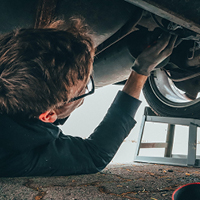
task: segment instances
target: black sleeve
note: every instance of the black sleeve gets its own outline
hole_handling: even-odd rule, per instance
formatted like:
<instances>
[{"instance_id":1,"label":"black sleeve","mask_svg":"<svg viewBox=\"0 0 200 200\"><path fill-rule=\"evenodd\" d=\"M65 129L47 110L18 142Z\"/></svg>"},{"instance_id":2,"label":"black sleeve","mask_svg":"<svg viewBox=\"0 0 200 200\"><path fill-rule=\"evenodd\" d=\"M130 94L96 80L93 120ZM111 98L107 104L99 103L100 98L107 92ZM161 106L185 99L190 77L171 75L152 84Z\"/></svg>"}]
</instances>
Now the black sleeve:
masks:
<instances>
[{"instance_id":1,"label":"black sleeve","mask_svg":"<svg viewBox=\"0 0 200 200\"><path fill-rule=\"evenodd\" d=\"M50 143L37 150L38 152L37 163L35 169L43 175L62 175L77 174L94 173L103 169L111 160L117 151L123 141L127 136L135 124L134 116L136 111L140 104L140 101L120 91L109 109L106 115L100 124L90 136L88 139L84 139L77 137L67 136L62 134L56 139Z\"/></svg>"}]
</instances>

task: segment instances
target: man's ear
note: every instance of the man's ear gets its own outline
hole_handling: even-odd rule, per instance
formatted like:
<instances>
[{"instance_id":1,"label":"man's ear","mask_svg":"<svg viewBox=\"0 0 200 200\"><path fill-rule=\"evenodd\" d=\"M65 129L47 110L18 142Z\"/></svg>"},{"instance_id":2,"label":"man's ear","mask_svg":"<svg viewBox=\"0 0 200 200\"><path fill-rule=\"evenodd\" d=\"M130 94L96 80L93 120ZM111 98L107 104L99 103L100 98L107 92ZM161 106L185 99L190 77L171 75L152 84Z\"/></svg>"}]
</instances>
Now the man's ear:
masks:
<instances>
[{"instance_id":1,"label":"man's ear","mask_svg":"<svg viewBox=\"0 0 200 200\"><path fill-rule=\"evenodd\" d=\"M39 119L44 122L48 123L52 123L56 121L57 119L57 115L55 111L54 110L50 110L45 112L41 114L40 113Z\"/></svg>"}]
</instances>

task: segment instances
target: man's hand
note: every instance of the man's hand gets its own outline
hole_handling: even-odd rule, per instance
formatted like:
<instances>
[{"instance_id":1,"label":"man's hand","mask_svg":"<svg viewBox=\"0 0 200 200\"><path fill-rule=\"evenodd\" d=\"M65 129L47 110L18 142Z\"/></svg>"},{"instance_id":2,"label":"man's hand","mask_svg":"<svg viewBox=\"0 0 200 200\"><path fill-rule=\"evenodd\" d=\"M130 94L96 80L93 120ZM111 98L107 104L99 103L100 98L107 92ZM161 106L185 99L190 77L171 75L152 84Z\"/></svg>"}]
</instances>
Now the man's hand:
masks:
<instances>
[{"instance_id":1,"label":"man's hand","mask_svg":"<svg viewBox=\"0 0 200 200\"><path fill-rule=\"evenodd\" d=\"M145 82L146 82L147 77L154 68L171 54L174 47L174 46L177 36L172 36L168 34L164 34L155 44L145 49L138 57L135 61L134 63L133 70L124 87L122 91L123 91L133 97L138 99L141 91Z\"/></svg>"},{"instance_id":2,"label":"man's hand","mask_svg":"<svg viewBox=\"0 0 200 200\"><path fill-rule=\"evenodd\" d=\"M177 37L177 36L172 35L164 33L152 46L148 47L138 56L133 65L132 69L139 74L147 76L149 76L151 71L159 64L169 56L170 56L173 50Z\"/></svg>"}]
</instances>

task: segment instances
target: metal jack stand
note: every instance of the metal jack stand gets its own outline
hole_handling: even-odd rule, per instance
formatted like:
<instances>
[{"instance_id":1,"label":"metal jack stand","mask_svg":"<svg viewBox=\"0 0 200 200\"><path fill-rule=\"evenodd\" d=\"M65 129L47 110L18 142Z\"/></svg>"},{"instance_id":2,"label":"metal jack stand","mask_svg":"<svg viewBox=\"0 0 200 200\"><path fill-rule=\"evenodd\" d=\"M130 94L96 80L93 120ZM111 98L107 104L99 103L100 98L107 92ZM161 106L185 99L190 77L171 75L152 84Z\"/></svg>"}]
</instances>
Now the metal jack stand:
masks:
<instances>
[{"instance_id":1,"label":"metal jack stand","mask_svg":"<svg viewBox=\"0 0 200 200\"><path fill-rule=\"evenodd\" d=\"M139 162L155 163L160 164L176 165L181 166L191 166L200 167L200 159L196 159L196 149L197 131L197 127L200 127L200 120L196 119L188 118L184 118L166 117L156 116L153 112L149 107L145 107L144 114L141 125L141 128L137 145L136 153L134 161ZM147 122L152 122L167 123L168 127L166 141L165 143L142 143L142 139L146 121ZM174 136L175 125L180 125L189 126L188 152L188 154L184 156L172 155L172 152ZM139 152L141 148L165 148L165 150L164 157L155 157L141 156L140 157Z\"/></svg>"}]
</instances>

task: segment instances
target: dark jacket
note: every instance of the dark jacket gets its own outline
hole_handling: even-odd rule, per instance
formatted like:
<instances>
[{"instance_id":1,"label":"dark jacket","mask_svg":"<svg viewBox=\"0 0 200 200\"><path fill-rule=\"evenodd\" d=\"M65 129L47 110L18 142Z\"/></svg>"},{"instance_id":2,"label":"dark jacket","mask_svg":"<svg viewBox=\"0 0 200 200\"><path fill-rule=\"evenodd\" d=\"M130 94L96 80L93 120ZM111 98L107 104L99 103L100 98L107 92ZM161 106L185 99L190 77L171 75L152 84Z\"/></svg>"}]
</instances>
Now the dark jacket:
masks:
<instances>
[{"instance_id":1,"label":"dark jacket","mask_svg":"<svg viewBox=\"0 0 200 200\"><path fill-rule=\"evenodd\" d=\"M0 177L27 176L49 176L96 173L106 167L113 157L123 141L127 136L135 124L134 115L140 103L140 101L122 92L119 92L103 120L91 135L86 140L79 137L73 137L68 135L64 135L60 129L55 125L49 123L45 123L36 119L29 120L18 117L10 117L6 115L0 115Z\"/></svg>"}]
</instances>

